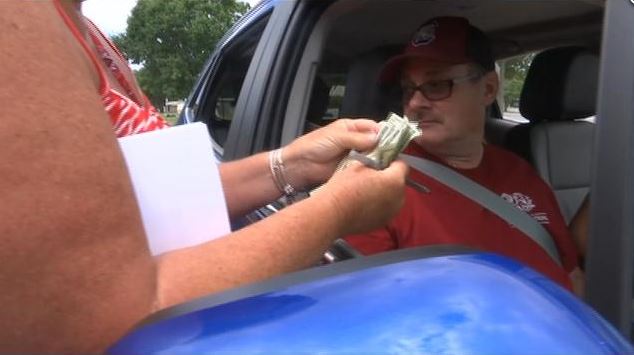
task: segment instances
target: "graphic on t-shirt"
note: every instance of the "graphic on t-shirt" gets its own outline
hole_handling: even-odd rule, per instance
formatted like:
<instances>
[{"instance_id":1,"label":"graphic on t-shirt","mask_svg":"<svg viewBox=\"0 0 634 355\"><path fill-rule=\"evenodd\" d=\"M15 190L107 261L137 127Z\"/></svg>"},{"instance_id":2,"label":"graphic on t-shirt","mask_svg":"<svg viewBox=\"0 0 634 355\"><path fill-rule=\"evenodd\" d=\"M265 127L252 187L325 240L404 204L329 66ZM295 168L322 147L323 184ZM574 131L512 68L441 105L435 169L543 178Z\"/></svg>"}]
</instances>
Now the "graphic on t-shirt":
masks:
<instances>
[{"instance_id":1,"label":"graphic on t-shirt","mask_svg":"<svg viewBox=\"0 0 634 355\"><path fill-rule=\"evenodd\" d=\"M541 224L549 224L549 219L546 213L542 212L538 212L530 213L536 206L533 201L530 197L524 194L517 192L515 192L510 194L506 193L502 193L501 196L503 199L512 204L520 210L529 214Z\"/></svg>"},{"instance_id":2,"label":"graphic on t-shirt","mask_svg":"<svg viewBox=\"0 0 634 355\"><path fill-rule=\"evenodd\" d=\"M518 192L510 194L504 193L500 196L510 203L514 204L520 210L529 213L535 206L531 198L528 196Z\"/></svg>"},{"instance_id":3,"label":"graphic on t-shirt","mask_svg":"<svg viewBox=\"0 0 634 355\"><path fill-rule=\"evenodd\" d=\"M532 217L542 224L549 224L549 221L548 216L546 213L542 212L540 213L535 213L531 214Z\"/></svg>"}]
</instances>

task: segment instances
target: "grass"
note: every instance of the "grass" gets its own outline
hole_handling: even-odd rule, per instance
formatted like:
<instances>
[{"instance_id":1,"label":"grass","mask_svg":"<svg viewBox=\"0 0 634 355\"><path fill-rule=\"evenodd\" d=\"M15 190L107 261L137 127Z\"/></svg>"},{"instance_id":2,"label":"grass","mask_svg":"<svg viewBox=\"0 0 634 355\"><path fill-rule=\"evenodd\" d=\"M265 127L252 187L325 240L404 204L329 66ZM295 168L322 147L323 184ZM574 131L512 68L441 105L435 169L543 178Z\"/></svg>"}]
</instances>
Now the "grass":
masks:
<instances>
[{"instance_id":1,"label":"grass","mask_svg":"<svg viewBox=\"0 0 634 355\"><path fill-rule=\"evenodd\" d=\"M163 116L166 120L170 126L174 126L176 124L178 117L178 115L173 113L162 113Z\"/></svg>"}]
</instances>

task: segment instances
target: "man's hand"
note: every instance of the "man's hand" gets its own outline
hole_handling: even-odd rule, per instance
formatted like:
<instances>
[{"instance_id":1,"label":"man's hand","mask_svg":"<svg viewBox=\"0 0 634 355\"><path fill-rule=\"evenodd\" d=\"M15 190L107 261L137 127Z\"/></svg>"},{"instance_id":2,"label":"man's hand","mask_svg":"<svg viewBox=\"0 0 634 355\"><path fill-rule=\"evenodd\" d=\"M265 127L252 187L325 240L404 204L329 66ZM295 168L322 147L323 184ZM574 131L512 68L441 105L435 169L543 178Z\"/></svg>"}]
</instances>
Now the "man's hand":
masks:
<instances>
[{"instance_id":1,"label":"man's hand","mask_svg":"<svg viewBox=\"0 0 634 355\"><path fill-rule=\"evenodd\" d=\"M368 151L376 146L379 127L376 122L364 119L340 119L327 126L300 137L284 148L282 158L287 168L287 172L291 185L300 189L310 185L318 184L328 179L333 173L339 161L352 149L359 151Z\"/></svg>"}]
</instances>

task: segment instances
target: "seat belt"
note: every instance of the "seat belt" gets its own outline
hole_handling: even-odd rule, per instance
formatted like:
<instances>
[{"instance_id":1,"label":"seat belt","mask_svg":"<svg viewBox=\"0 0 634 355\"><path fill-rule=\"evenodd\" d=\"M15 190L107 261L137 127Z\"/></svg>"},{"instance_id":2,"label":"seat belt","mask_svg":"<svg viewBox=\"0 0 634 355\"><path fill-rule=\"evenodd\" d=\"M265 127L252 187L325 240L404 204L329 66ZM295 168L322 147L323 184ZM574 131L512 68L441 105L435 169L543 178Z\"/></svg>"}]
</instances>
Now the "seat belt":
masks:
<instances>
[{"instance_id":1,"label":"seat belt","mask_svg":"<svg viewBox=\"0 0 634 355\"><path fill-rule=\"evenodd\" d=\"M561 260L553 239L547 230L538 222L528 214L520 210L498 195L483 186L445 166L427 159L405 154L400 154L399 158L406 162L410 167L415 169L422 173L431 177L477 203L518 229L538 244L557 264L561 266Z\"/></svg>"}]
</instances>

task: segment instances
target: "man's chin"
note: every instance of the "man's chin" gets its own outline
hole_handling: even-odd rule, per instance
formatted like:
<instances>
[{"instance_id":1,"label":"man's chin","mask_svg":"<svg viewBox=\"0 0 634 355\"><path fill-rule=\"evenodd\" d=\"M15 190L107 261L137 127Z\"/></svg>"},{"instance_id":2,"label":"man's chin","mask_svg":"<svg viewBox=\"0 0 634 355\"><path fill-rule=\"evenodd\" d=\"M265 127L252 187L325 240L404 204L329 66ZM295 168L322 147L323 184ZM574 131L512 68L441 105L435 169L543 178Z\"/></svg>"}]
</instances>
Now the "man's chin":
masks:
<instances>
[{"instance_id":1,"label":"man's chin","mask_svg":"<svg viewBox=\"0 0 634 355\"><path fill-rule=\"evenodd\" d=\"M414 139L414 143L418 145L427 150L436 150L443 147L447 141L446 137L443 136L432 131L428 131L426 132L423 128L423 132L421 136Z\"/></svg>"}]
</instances>

